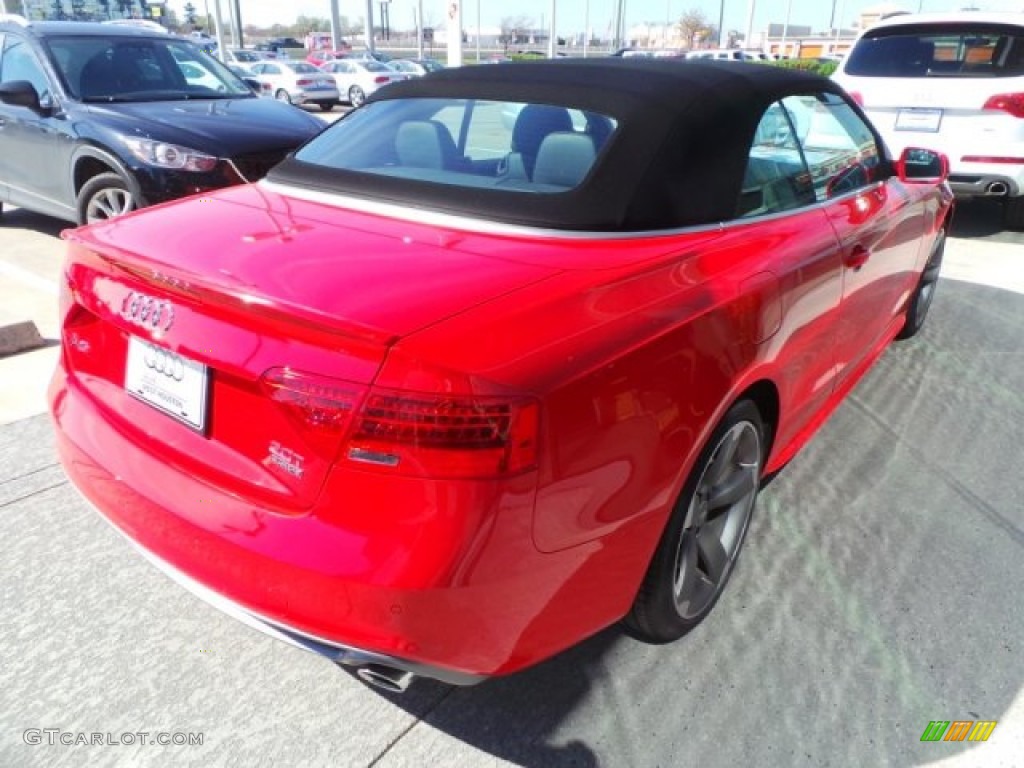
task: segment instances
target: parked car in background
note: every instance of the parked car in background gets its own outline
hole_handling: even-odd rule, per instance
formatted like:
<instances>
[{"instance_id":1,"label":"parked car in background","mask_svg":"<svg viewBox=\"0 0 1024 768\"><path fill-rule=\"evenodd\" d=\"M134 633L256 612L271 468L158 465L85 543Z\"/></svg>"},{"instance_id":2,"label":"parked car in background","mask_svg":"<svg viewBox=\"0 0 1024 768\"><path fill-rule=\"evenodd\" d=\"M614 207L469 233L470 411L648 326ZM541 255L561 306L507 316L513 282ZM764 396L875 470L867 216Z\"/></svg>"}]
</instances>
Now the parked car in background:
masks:
<instances>
[{"instance_id":1,"label":"parked car in background","mask_svg":"<svg viewBox=\"0 0 1024 768\"><path fill-rule=\"evenodd\" d=\"M335 107L341 99L333 77L326 75L319 69L303 61L274 60L256 63L250 66L250 70L255 78L261 82L269 84L277 100L297 105L316 104L322 111L329 111Z\"/></svg>"},{"instance_id":2,"label":"parked car in background","mask_svg":"<svg viewBox=\"0 0 1024 768\"><path fill-rule=\"evenodd\" d=\"M387 63L391 61L392 57L385 53L378 51L371 51L364 49L357 51L350 51L342 54L340 58L354 60L371 60L383 63Z\"/></svg>"},{"instance_id":3,"label":"parked car in background","mask_svg":"<svg viewBox=\"0 0 1024 768\"><path fill-rule=\"evenodd\" d=\"M327 62L337 59L342 58L351 51L351 47L347 48L334 50L316 50L311 52L306 58L306 62L318 67Z\"/></svg>"},{"instance_id":4,"label":"parked car in background","mask_svg":"<svg viewBox=\"0 0 1024 768\"><path fill-rule=\"evenodd\" d=\"M79 223L93 222L171 199L260 178L287 153L320 131L323 122L310 115L256 98L250 87L222 64L185 39L132 26L79 22L2 22L0 28L3 49L0 59L0 206L4 202Z\"/></svg>"},{"instance_id":5,"label":"parked car in background","mask_svg":"<svg viewBox=\"0 0 1024 768\"><path fill-rule=\"evenodd\" d=\"M259 81L248 69L241 65L237 64L228 64L228 68L242 80L259 96L265 98L274 98L272 87L268 81Z\"/></svg>"},{"instance_id":6,"label":"parked car in background","mask_svg":"<svg viewBox=\"0 0 1024 768\"><path fill-rule=\"evenodd\" d=\"M255 47L257 50L261 50L279 52L289 49L304 49L304 44L293 37L273 37L258 43Z\"/></svg>"},{"instance_id":7,"label":"parked car in background","mask_svg":"<svg viewBox=\"0 0 1024 768\"><path fill-rule=\"evenodd\" d=\"M253 626L356 670L361 679L391 691L404 689L415 674L464 685L534 665L620 620L648 642L671 642L700 624L723 594L744 542L762 480L785 467L895 338L919 333L934 295L952 203L943 155L916 146L890 158L876 132L838 85L825 78L756 64L600 59L454 68L394 84L308 143L260 182L70 233L60 314L62 353L49 392L59 457L72 482L106 519L178 582ZM505 102L526 104L509 130L498 118ZM574 128L569 110L584 114L583 130ZM789 566L789 580L815 577Z\"/></svg>"},{"instance_id":8,"label":"parked car in background","mask_svg":"<svg viewBox=\"0 0 1024 768\"><path fill-rule=\"evenodd\" d=\"M443 64L436 59L395 59L387 63L387 66L396 71L411 76L422 76L435 71L439 71L445 68Z\"/></svg>"},{"instance_id":9,"label":"parked car in background","mask_svg":"<svg viewBox=\"0 0 1024 768\"><path fill-rule=\"evenodd\" d=\"M245 49L226 49L221 59L228 65L235 65L244 69L248 72L253 64L276 58L271 52Z\"/></svg>"},{"instance_id":10,"label":"parked car in background","mask_svg":"<svg viewBox=\"0 0 1024 768\"><path fill-rule=\"evenodd\" d=\"M907 146L924 144L947 153L951 162L950 183L955 194L962 198L991 198L1003 201L1004 223L1007 228L1024 229L1024 15L971 11L955 13L904 15L888 18L862 32L832 77L857 100L895 153Z\"/></svg>"},{"instance_id":11,"label":"parked car in background","mask_svg":"<svg viewBox=\"0 0 1024 768\"><path fill-rule=\"evenodd\" d=\"M322 72L332 77L343 100L347 101L354 107L360 107L369 95L390 84L408 79L410 76L392 69L387 65L374 60L341 59L325 63L321 68Z\"/></svg>"}]
</instances>

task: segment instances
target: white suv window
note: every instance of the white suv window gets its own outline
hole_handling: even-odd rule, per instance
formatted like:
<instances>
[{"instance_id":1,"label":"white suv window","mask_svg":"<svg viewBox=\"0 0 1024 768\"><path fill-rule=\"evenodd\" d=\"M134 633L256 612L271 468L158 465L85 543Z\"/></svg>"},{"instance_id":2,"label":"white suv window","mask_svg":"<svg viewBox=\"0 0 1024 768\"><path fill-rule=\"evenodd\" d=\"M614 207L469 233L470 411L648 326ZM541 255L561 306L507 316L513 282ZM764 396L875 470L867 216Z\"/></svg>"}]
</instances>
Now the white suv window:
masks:
<instances>
[{"instance_id":1,"label":"white suv window","mask_svg":"<svg viewBox=\"0 0 1024 768\"><path fill-rule=\"evenodd\" d=\"M927 26L877 30L877 34L867 34L850 54L845 70L848 75L878 77L1011 77L1024 75L1024 30L986 25L961 25L946 28L931 25Z\"/></svg>"}]
</instances>

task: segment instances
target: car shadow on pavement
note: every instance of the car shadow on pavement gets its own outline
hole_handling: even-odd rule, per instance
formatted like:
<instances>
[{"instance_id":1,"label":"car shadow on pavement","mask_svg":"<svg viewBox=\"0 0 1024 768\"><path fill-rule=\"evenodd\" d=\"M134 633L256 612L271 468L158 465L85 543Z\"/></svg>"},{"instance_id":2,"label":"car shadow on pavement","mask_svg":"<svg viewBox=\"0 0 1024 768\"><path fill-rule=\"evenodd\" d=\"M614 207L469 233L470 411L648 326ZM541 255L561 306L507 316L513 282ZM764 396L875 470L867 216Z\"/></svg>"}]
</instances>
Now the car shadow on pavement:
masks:
<instances>
[{"instance_id":1,"label":"car shadow on pavement","mask_svg":"<svg viewBox=\"0 0 1024 768\"><path fill-rule=\"evenodd\" d=\"M0 216L0 229L12 229L17 228L30 230L57 238L63 230L75 227L74 223L44 215L20 208L9 209L5 207Z\"/></svg>"},{"instance_id":2,"label":"car shadow on pavement","mask_svg":"<svg viewBox=\"0 0 1024 768\"><path fill-rule=\"evenodd\" d=\"M950 235L954 237L967 238L987 238L1003 234L1005 230L1002 221L1002 203L996 199L976 199L974 200L961 200L956 203ZM1012 233L1005 233L1012 237Z\"/></svg>"}]
</instances>

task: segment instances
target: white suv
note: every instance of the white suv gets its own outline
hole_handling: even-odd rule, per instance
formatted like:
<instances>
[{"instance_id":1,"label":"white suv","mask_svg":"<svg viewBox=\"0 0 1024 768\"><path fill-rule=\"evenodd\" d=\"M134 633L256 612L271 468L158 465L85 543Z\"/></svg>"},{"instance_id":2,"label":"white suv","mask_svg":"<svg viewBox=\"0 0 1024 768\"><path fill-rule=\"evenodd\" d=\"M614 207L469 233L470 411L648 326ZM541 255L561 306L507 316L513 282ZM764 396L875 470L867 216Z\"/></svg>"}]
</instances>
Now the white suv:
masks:
<instances>
[{"instance_id":1,"label":"white suv","mask_svg":"<svg viewBox=\"0 0 1024 768\"><path fill-rule=\"evenodd\" d=\"M1024 229L1024 14L965 12L940 14L907 14L888 18L862 32L833 76L865 110L896 157L907 146L929 147L949 156L951 187L958 197L992 197L1004 199L1004 225L1014 229Z\"/></svg>"}]
</instances>

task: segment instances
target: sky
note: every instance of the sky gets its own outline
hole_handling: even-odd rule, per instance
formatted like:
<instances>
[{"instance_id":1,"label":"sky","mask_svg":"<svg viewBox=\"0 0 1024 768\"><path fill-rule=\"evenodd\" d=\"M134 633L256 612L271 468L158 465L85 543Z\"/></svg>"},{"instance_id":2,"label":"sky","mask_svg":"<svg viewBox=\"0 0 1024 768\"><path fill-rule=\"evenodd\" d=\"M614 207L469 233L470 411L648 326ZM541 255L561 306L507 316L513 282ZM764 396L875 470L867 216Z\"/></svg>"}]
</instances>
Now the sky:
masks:
<instances>
[{"instance_id":1,"label":"sky","mask_svg":"<svg viewBox=\"0 0 1024 768\"><path fill-rule=\"evenodd\" d=\"M626 0L626 28L645 23L663 24L668 17L674 24L685 11L701 9L710 22L717 26L720 12L724 12L724 28L745 31L751 4L754 8L753 31L763 30L770 23L784 23L790 7L790 25L810 26L816 31L828 28L833 6L831 0ZM499 27L502 18L521 15L533 19L539 27L547 27L552 0L516 0L514 5L498 0L464 0L463 5L463 26L468 29L476 28L478 7L482 26ZM300 15L329 18L330 0L240 0L243 23L266 27L276 23L290 24ZM1024 12L1024 0L886 0L911 11L943 11L954 10L972 4L981 10ZM556 9L557 34L565 36L584 31L587 0L559 0ZM614 9L614 0L589 0L590 28L599 36L609 27ZM842 21L844 27L852 27L861 10L879 5L880 0L835 0L837 22ZM390 11L391 27L398 29L414 29L414 10L417 0L391 0ZM447 20L447 8L453 0L421 0L426 23L440 26ZM340 14L354 21L365 16L366 0L339 0ZM190 0L202 15L208 4L212 14L214 0ZM181 17L185 0L170 0L169 4ZM229 0L220 0L224 19L228 18ZM380 2L373 0L375 18L379 18Z\"/></svg>"}]
</instances>

